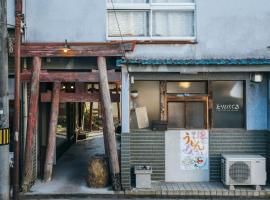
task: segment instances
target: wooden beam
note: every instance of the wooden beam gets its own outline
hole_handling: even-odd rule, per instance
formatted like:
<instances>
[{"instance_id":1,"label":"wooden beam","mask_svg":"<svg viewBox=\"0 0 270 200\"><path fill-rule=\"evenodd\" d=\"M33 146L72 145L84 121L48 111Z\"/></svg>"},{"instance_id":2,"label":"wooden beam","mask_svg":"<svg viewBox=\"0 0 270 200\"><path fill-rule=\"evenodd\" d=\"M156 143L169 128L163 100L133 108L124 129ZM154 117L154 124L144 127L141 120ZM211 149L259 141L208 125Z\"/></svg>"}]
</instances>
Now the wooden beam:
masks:
<instances>
[{"instance_id":1,"label":"wooden beam","mask_svg":"<svg viewBox=\"0 0 270 200\"><path fill-rule=\"evenodd\" d=\"M50 181L51 179L53 167L53 163L56 141L56 132L58 119L59 109L59 99L61 84L60 82L55 82L53 86L53 91L51 108L50 121L49 128L48 141L47 146L45 163L44 170L44 180L46 181Z\"/></svg>"},{"instance_id":2,"label":"wooden beam","mask_svg":"<svg viewBox=\"0 0 270 200\"><path fill-rule=\"evenodd\" d=\"M69 51L65 53L63 50L64 49L65 43L26 43L22 44L21 52L21 56L24 57L31 57L35 56L44 57L79 57L102 56L123 56L125 55L125 51L131 51L135 48L135 43L133 42L126 42L122 43L118 42L107 42L105 43L69 43L67 44L71 47Z\"/></svg>"},{"instance_id":3,"label":"wooden beam","mask_svg":"<svg viewBox=\"0 0 270 200\"><path fill-rule=\"evenodd\" d=\"M93 92L95 93L74 93L60 92L60 101L61 103L74 102L98 102L100 101L100 97L99 93ZM53 92L49 91L45 93L41 93L41 102L51 102L52 97L52 93ZM114 94L111 95L112 102L119 102L120 100L120 95Z\"/></svg>"},{"instance_id":4,"label":"wooden beam","mask_svg":"<svg viewBox=\"0 0 270 200\"><path fill-rule=\"evenodd\" d=\"M92 71L91 73L87 72L72 72L54 71L50 71L42 70L40 74L40 82L85 82L98 83L99 81L98 71ZM107 73L108 78L109 82L113 83L116 82L120 82L120 76L121 78L120 72L116 72L113 70L108 70ZM24 70L21 74L21 80L24 81L30 81L31 77L31 72L28 70Z\"/></svg>"},{"instance_id":5,"label":"wooden beam","mask_svg":"<svg viewBox=\"0 0 270 200\"><path fill-rule=\"evenodd\" d=\"M109 86L108 81L106 65L106 61L105 57L98 57L98 64L100 83L99 81L100 86L100 90L101 100L104 118L105 129L104 133L106 134L107 143L108 147L107 153L109 160L111 177L113 190L120 191L121 189L120 171L119 164L115 134L115 129L113 119L112 105L111 102Z\"/></svg>"},{"instance_id":6,"label":"wooden beam","mask_svg":"<svg viewBox=\"0 0 270 200\"><path fill-rule=\"evenodd\" d=\"M24 173L23 183L22 187L24 192L28 191L32 180L33 168L32 169L33 163L32 156L33 140L35 133L36 135L37 115L38 110L39 90L39 80L41 65L41 59L38 57L34 57L33 62L32 76L31 83L31 88L30 101L29 106L30 104L27 123L26 143L25 148Z\"/></svg>"}]
</instances>

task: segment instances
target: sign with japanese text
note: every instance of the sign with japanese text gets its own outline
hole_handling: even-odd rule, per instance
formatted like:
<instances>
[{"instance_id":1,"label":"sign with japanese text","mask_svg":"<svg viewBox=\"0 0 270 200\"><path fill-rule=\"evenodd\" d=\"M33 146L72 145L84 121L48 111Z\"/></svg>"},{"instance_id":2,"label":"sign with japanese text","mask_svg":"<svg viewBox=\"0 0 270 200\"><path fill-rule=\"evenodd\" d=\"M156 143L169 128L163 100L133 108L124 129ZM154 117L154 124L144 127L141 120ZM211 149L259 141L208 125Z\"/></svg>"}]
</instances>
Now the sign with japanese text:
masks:
<instances>
[{"instance_id":1,"label":"sign with japanese text","mask_svg":"<svg viewBox=\"0 0 270 200\"><path fill-rule=\"evenodd\" d=\"M180 132L180 163L181 170L208 170L209 166L209 134L208 130L184 130Z\"/></svg>"}]
</instances>

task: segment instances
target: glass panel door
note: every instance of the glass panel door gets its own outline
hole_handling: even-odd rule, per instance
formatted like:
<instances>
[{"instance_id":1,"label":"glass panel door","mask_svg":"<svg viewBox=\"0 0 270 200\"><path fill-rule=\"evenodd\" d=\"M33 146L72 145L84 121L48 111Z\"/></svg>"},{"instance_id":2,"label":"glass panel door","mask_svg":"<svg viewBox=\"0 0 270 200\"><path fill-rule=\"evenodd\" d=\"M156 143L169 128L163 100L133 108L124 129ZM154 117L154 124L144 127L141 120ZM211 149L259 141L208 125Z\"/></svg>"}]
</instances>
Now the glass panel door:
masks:
<instances>
[{"instance_id":1,"label":"glass panel door","mask_svg":"<svg viewBox=\"0 0 270 200\"><path fill-rule=\"evenodd\" d=\"M187 128L192 129L198 129L205 128L205 102L187 102L186 105L187 112L186 119L186 124Z\"/></svg>"},{"instance_id":2,"label":"glass panel door","mask_svg":"<svg viewBox=\"0 0 270 200\"><path fill-rule=\"evenodd\" d=\"M168 105L168 127L171 128L185 128L185 123L186 125L185 118L185 103L183 102L169 102Z\"/></svg>"}]
</instances>

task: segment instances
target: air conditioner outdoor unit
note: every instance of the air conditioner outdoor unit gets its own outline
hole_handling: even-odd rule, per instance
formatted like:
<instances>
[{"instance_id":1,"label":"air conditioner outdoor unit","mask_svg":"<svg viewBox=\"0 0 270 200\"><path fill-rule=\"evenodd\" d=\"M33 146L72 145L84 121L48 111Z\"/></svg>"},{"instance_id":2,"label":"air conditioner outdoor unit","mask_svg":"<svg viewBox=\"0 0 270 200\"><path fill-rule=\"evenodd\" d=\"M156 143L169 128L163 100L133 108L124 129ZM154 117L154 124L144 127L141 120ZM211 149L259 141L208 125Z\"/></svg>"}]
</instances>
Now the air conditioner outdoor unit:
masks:
<instances>
[{"instance_id":1,"label":"air conditioner outdoor unit","mask_svg":"<svg viewBox=\"0 0 270 200\"><path fill-rule=\"evenodd\" d=\"M266 185L266 159L263 157L259 155L233 154L223 154L221 160L221 179L224 184L230 186L230 189L234 189L235 184L236 185L255 185L257 190L259 190L261 185Z\"/></svg>"}]
</instances>

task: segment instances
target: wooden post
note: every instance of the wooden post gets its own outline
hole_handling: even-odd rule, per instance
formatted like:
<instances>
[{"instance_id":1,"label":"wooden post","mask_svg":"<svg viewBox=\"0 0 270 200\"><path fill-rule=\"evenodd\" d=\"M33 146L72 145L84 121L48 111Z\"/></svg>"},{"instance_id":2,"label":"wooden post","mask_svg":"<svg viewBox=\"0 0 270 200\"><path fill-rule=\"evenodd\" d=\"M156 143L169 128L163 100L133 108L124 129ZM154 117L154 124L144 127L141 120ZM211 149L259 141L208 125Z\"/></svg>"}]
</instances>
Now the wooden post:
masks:
<instances>
[{"instance_id":1,"label":"wooden post","mask_svg":"<svg viewBox=\"0 0 270 200\"><path fill-rule=\"evenodd\" d=\"M93 102L90 102L90 106L89 117L89 127L90 125L89 129L90 127L90 132L92 132L92 128L93 114ZM94 90L94 84L92 84L91 87L91 94Z\"/></svg>"},{"instance_id":2,"label":"wooden post","mask_svg":"<svg viewBox=\"0 0 270 200\"><path fill-rule=\"evenodd\" d=\"M21 35L22 9L23 5L22 4L22 0L15 0L15 42L14 51L15 73L15 88L14 113L15 111L14 118L14 158L13 179L13 199L17 200L18 198L19 200L19 184L20 152L20 145L19 141L20 135L20 109L21 111L20 102L20 82L21 60Z\"/></svg>"},{"instance_id":3,"label":"wooden post","mask_svg":"<svg viewBox=\"0 0 270 200\"><path fill-rule=\"evenodd\" d=\"M163 120L167 120L167 112L166 97L166 81L160 81L160 119Z\"/></svg>"},{"instance_id":4,"label":"wooden post","mask_svg":"<svg viewBox=\"0 0 270 200\"><path fill-rule=\"evenodd\" d=\"M45 163L44 170L44 180L46 181L50 181L52 176L53 164L55 148L56 138L56 131L58 119L59 109L59 96L60 92L61 84L60 82L55 82L53 86L53 91L51 109L50 119L49 130L48 141L47 146Z\"/></svg>"},{"instance_id":5,"label":"wooden post","mask_svg":"<svg viewBox=\"0 0 270 200\"><path fill-rule=\"evenodd\" d=\"M28 117L27 124L26 143L25 148L24 172L22 188L24 192L27 192L30 188L29 189L31 182L33 171L32 154L33 142L34 134L36 134L37 114L38 110L39 90L39 83L41 64L41 59L38 57L34 57L33 62L32 76L31 83L30 104Z\"/></svg>"},{"instance_id":6,"label":"wooden post","mask_svg":"<svg viewBox=\"0 0 270 200\"><path fill-rule=\"evenodd\" d=\"M121 190L120 173L119 163L118 158L116 141L115 134L115 130L113 120L113 116L112 107L111 103L109 86L108 81L106 65L106 61L105 57L98 57L99 80L99 81L101 96L101 100L104 118L106 126L104 128L107 130L105 131L108 144L108 151L110 151L106 154L109 156L109 161L111 177L113 190L117 191Z\"/></svg>"},{"instance_id":7,"label":"wooden post","mask_svg":"<svg viewBox=\"0 0 270 200\"><path fill-rule=\"evenodd\" d=\"M93 117L93 102L90 102L90 106L89 117L89 127L91 133L92 131L92 123L93 119L92 121Z\"/></svg>"}]
</instances>

